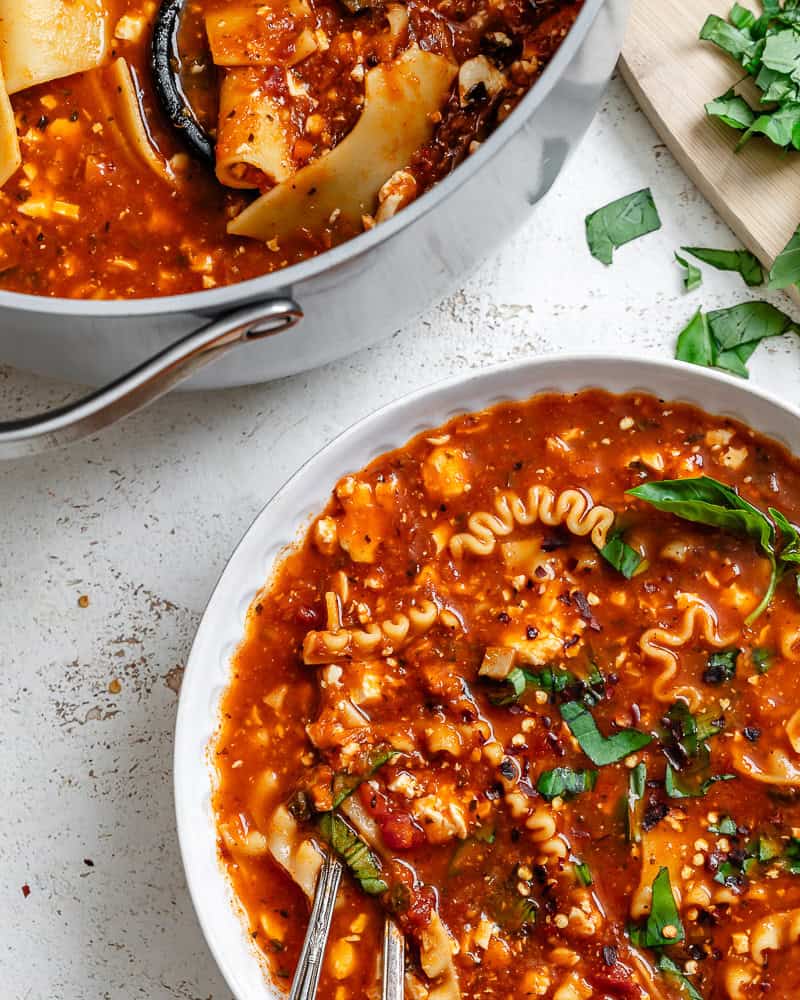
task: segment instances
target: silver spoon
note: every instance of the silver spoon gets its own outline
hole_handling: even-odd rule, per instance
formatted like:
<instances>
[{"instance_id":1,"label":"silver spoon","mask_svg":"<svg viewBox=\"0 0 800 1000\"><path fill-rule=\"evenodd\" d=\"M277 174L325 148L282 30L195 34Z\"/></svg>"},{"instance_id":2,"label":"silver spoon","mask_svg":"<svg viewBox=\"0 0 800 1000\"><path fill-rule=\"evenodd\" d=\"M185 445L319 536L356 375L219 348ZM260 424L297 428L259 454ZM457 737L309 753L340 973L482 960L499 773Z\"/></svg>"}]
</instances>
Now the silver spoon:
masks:
<instances>
[{"instance_id":1,"label":"silver spoon","mask_svg":"<svg viewBox=\"0 0 800 1000\"><path fill-rule=\"evenodd\" d=\"M342 862L331 853L325 856L317 881L309 923L288 1000L315 1000L336 899L343 871ZM404 938L396 923L387 915L385 922L382 962L382 1000L404 1000Z\"/></svg>"}]
</instances>

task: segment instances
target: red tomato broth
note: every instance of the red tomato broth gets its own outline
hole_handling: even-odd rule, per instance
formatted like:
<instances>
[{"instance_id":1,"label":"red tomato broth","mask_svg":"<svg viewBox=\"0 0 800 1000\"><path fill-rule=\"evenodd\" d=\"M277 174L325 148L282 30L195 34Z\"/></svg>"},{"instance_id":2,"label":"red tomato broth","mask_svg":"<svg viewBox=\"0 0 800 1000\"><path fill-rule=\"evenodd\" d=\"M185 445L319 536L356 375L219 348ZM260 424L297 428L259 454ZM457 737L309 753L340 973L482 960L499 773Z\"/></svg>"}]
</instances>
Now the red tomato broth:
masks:
<instances>
[{"instance_id":1,"label":"red tomato broth","mask_svg":"<svg viewBox=\"0 0 800 1000\"><path fill-rule=\"evenodd\" d=\"M334 221L317 231L301 229L280 244L227 235L226 226L259 192L223 187L210 170L190 158L163 116L153 92L149 48L155 5L136 0L107 0L112 29L124 14L146 19L148 28L136 39L113 38L108 61L124 56L139 88L145 124L157 154L175 175L171 183L155 175L114 126L115 113L106 100L114 95L102 68L31 88L11 96L24 164L0 191L0 289L39 295L92 299L123 299L178 294L238 283L298 263L348 239L362 230L345 221ZM417 197L444 176L513 109L542 71L578 15L582 0L553 0L537 6L524 0L424 0L409 0L407 44L450 55L460 63L494 44L501 35L519 48L500 101L460 107L456 84L431 140L417 151L408 169L417 181ZM350 77L355 65L372 67L392 58L385 45L386 19L381 10L350 14L338 0L313 0L313 20L331 44L292 68L301 86L309 86L315 96L314 114L324 125L305 135L306 109L295 123L302 133L294 148L295 168L323 155L351 130L363 109L363 80ZM197 0L188 7L182 38L187 94L208 128L216 131L217 83L209 67L203 16L209 12L243 5ZM283 66L255 66L252 75L281 101L287 101ZM279 45L274 58L289 58Z\"/></svg>"},{"instance_id":2,"label":"red tomato broth","mask_svg":"<svg viewBox=\"0 0 800 1000\"><path fill-rule=\"evenodd\" d=\"M789 580L781 584L768 610L751 627L743 623L768 584L766 564L752 542L664 514L624 494L642 481L707 474L735 486L761 510L773 504L792 521L800 520L800 464L781 447L734 421L639 394L620 397L590 390L571 396L546 395L455 419L437 431L427 432L340 482L324 514L281 563L252 610L225 698L217 751L216 813L221 828L266 830L271 810L301 793L324 803L331 776L356 766L349 745L406 747L352 794L383 831L376 849L391 890L383 897L408 935L410 968L419 973L419 935L434 907L457 944L454 961L462 997L683 997L675 981L654 971L655 951L631 945L627 934L637 894L663 866L672 866L686 940L666 949L706 1000L731 1000L738 969L742 997L792 998L800 949L789 931L759 964L751 952L765 936L761 920L800 908L800 878L777 861L761 864L733 890L712 877L758 834L786 844L800 829L796 784L768 785L741 770L743 753L762 762L773 748L800 764L784 727L800 706L794 675L800 636L800 601ZM590 712L604 735L629 727L657 733L673 699L656 700L654 684L661 671L638 643L647 629L679 629L681 593L693 594L715 611L719 636L734 632L740 653L734 679L721 685L703 680L713 649L699 627L678 650L677 684L690 684L705 708L724 717L724 730L708 740L712 774L736 774L697 798L668 798L663 790L666 761L659 741L598 771L594 790L548 803L535 789L543 770L594 768L560 717L557 699L529 690L511 706L491 703L498 686L477 675L487 646L507 647L522 626L526 641L561 647L547 662L585 678L595 663L605 677L605 693ZM534 541L546 576L511 573L498 544L490 555L455 557L447 545L438 549L433 531L463 532L472 513L492 510L496 489L525 490L538 482L558 491L578 487L615 512L628 542L646 556L642 572L628 580L602 559L592 542L559 526L518 526L501 542ZM244 857L222 839L222 857L273 975L292 975L308 910L298 889L268 855ZM342 676L302 661L308 632L325 628L325 597L341 572L349 581L342 626L356 629L409 609L413 598L430 597L453 613L457 625L439 622L389 655L338 660ZM324 1000L372 996L381 931L380 906L347 877L335 918L320 994ZM625 841L624 800L632 766L647 763L643 845ZM275 956L258 921L277 901L291 900ZM350 692L366 722L342 731L341 691ZM527 898L536 901L535 921L514 928L510 917ZM732 837L708 831L729 816L740 830ZM769 649L770 670L760 674L751 654ZM253 792L265 770L276 772L267 795ZM588 865L590 887L576 877L576 863ZM301 820L302 837L315 837L313 825ZM263 700L281 691L277 710ZM450 803L460 821L446 821Z\"/></svg>"}]
</instances>

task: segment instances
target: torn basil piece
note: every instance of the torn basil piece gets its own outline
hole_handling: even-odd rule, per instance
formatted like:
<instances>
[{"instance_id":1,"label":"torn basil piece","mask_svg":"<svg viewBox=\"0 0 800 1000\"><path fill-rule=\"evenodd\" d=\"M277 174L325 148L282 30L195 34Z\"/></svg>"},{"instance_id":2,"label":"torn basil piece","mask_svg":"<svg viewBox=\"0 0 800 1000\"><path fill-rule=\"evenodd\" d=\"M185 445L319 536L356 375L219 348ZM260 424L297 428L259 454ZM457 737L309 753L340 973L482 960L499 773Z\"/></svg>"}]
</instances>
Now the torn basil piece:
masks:
<instances>
[{"instance_id":1,"label":"torn basil piece","mask_svg":"<svg viewBox=\"0 0 800 1000\"><path fill-rule=\"evenodd\" d=\"M737 662L741 650L736 648L726 650L716 651L709 656L706 668L703 674L703 681L708 684L717 685L729 682L735 677Z\"/></svg>"},{"instance_id":2,"label":"torn basil piece","mask_svg":"<svg viewBox=\"0 0 800 1000\"><path fill-rule=\"evenodd\" d=\"M674 256L676 261L686 272L683 277L683 283L686 291L690 291L700 286L702 282L702 275L701 270L676 252L675 251Z\"/></svg>"},{"instance_id":3,"label":"torn basil piece","mask_svg":"<svg viewBox=\"0 0 800 1000\"><path fill-rule=\"evenodd\" d=\"M642 564L643 556L624 541L621 533L614 533L608 539L605 546L599 550L604 559L627 579L631 579Z\"/></svg>"},{"instance_id":4,"label":"torn basil piece","mask_svg":"<svg viewBox=\"0 0 800 1000\"><path fill-rule=\"evenodd\" d=\"M381 746L375 748L369 753L366 763L366 767L363 773L358 775L343 773L334 775L332 785L332 808L336 808L344 802L362 783L370 778L385 764L398 755L391 747Z\"/></svg>"},{"instance_id":5,"label":"torn basil piece","mask_svg":"<svg viewBox=\"0 0 800 1000\"><path fill-rule=\"evenodd\" d=\"M757 117L752 109L743 98L730 91L725 94L705 104L706 114L710 117L718 119L730 127L739 130L747 130Z\"/></svg>"},{"instance_id":6,"label":"torn basil piece","mask_svg":"<svg viewBox=\"0 0 800 1000\"><path fill-rule=\"evenodd\" d=\"M764 283L764 274L760 263L754 255L745 249L738 249L730 250L683 246L682 250L699 260L719 270L739 273L747 286L758 286Z\"/></svg>"},{"instance_id":7,"label":"torn basil piece","mask_svg":"<svg viewBox=\"0 0 800 1000\"><path fill-rule=\"evenodd\" d=\"M667 795L671 798L693 798L704 797L715 783L729 781L735 779L736 775L730 773L710 776L700 781L694 780L691 774L682 774L667 763L665 778L665 788Z\"/></svg>"},{"instance_id":8,"label":"torn basil piece","mask_svg":"<svg viewBox=\"0 0 800 1000\"><path fill-rule=\"evenodd\" d=\"M703 996L694 986L687 976L674 961L662 953L659 957L657 967L662 974L670 981L676 984L684 993L688 1000L704 1000Z\"/></svg>"},{"instance_id":9,"label":"torn basil piece","mask_svg":"<svg viewBox=\"0 0 800 1000\"><path fill-rule=\"evenodd\" d=\"M329 845L333 851L341 857L350 872L365 892L370 895L379 895L388 890L388 885L383 879L379 861L367 845L336 812L327 812L319 815L317 825L321 836Z\"/></svg>"},{"instance_id":10,"label":"torn basil piece","mask_svg":"<svg viewBox=\"0 0 800 1000\"><path fill-rule=\"evenodd\" d=\"M587 242L592 255L605 264L610 265L613 259L613 251L625 244L660 228L661 222L650 189L646 188L616 200L588 215L585 221Z\"/></svg>"},{"instance_id":11,"label":"torn basil piece","mask_svg":"<svg viewBox=\"0 0 800 1000\"><path fill-rule=\"evenodd\" d=\"M699 309L678 336L676 351L676 359L704 367L714 367L716 363L716 349L705 314Z\"/></svg>"},{"instance_id":12,"label":"torn basil piece","mask_svg":"<svg viewBox=\"0 0 800 1000\"><path fill-rule=\"evenodd\" d=\"M669 872L666 867L661 867L652 884L652 894L651 911L644 925L629 927L629 936L633 944L639 947L658 948L670 946L684 940L685 932L676 905L671 886Z\"/></svg>"},{"instance_id":13,"label":"torn basil piece","mask_svg":"<svg viewBox=\"0 0 800 1000\"><path fill-rule=\"evenodd\" d=\"M709 15L701 29L699 36L701 40L710 41L745 66L755 55L756 44L751 35L747 32L729 23L717 15Z\"/></svg>"},{"instance_id":14,"label":"torn basil piece","mask_svg":"<svg viewBox=\"0 0 800 1000\"><path fill-rule=\"evenodd\" d=\"M646 765L642 761L629 772L628 781L628 789L626 799L626 839L631 843L640 843L642 838L642 823L645 807L646 777Z\"/></svg>"},{"instance_id":15,"label":"torn basil piece","mask_svg":"<svg viewBox=\"0 0 800 1000\"><path fill-rule=\"evenodd\" d=\"M800 281L800 227L794 233L787 244L777 256L769 273L769 289L783 289Z\"/></svg>"},{"instance_id":16,"label":"torn basil piece","mask_svg":"<svg viewBox=\"0 0 800 1000\"><path fill-rule=\"evenodd\" d=\"M601 734L590 712L579 702L571 701L560 706L561 715L586 756L596 765L603 766L615 763L636 752L652 742L651 736L634 729L622 729L608 738Z\"/></svg>"},{"instance_id":17,"label":"torn basil piece","mask_svg":"<svg viewBox=\"0 0 800 1000\"><path fill-rule=\"evenodd\" d=\"M557 797L569 799L594 789L598 775L598 771L588 770L577 770L567 767L561 767L542 772L537 782L537 790L548 802Z\"/></svg>"}]
</instances>

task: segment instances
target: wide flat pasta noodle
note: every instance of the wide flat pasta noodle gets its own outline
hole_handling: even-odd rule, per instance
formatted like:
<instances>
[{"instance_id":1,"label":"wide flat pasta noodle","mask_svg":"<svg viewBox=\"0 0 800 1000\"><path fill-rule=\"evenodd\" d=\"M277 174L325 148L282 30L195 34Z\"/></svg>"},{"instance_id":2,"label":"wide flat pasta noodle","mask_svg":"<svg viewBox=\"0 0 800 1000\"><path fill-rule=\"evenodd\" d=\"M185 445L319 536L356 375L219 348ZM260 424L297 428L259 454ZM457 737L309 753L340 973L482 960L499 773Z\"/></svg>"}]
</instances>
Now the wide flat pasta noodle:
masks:
<instances>
[{"instance_id":1,"label":"wide flat pasta noodle","mask_svg":"<svg viewBox=\"0 0 800 1000\"><path fill-rule=\"evenodd\" d=\"M274 71L255 66L228 70L221 88L216 167L217 178L226 186L244 189L277 184L291 176L295 170L292 154L293 144L299 133L292 121L289 107L274 94Z\"/></svg>"},{"instance_id":2,"label":"wide flat pasta noodle","mask_svg":"<svg viewBox=\"0 0 800 1000\"><path fill-rule=\"evenodd\" d=\"M445 101L457 69L449 59L413 46L392 62L377 67L367 72L365 108L355 127L334 149L258 199L228 225L230 234L265 240L287 238L301 229L322 226L336 213L347 222L358 223L363 215L373 211L380 187L392 173L408 164L415 151L429 139L433 131L432 115Z\"/></svg>"},{"instance_id":3,"label":"wide flat pasta noodle","mask_svg":"<svg viewBox=\"0 0 800 1000\"><path fill-rule=\"evenodd\" d=\"M106 60L109 44L109 13L104 0L0 0L0 59L4 67L7 91L12 94L36 85L99 67Z\"/></svg>"},{"instance_id":4,"label":"wide flat pasta noodle","mask_svg":"<svg viewBox=\"0 0 800 1000\"><path fill-rule=\"evenodd\" d=\"M21 155L19 142L15 124L13 109L4 82L2 64L0 64L0 187L2 187L17 170L21 164Z\"/></svg>"}]
</instances>

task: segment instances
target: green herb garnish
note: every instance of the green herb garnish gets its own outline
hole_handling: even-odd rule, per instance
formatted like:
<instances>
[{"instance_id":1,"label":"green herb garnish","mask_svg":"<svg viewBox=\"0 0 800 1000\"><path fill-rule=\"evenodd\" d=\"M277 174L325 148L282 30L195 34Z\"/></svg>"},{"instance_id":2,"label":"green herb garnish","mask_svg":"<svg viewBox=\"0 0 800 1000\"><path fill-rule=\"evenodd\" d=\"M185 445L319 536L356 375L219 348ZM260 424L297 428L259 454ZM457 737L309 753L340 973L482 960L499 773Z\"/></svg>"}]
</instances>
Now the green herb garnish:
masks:
<instances>
[{"instance_id":1,"label":"green herb garnish","mask_svg":"<svg viewBox=\"0 0 800 1000\"><path fill-rule=\"evenodd\" d=\"M730 250L694 247L682 246L682 250L699 260L719 270L737 272L748 286L757 286L762 284L764 280L764 274L760 263L754 255L745 249Z\"/></svg>"},{"instance_id":2,"label":"green herb garnish","mask_svg":"<svg viewBox=\"0 0 800 1000\"><path fill-rule=\"evenodd\" d=\"M658 948L673 945L685 939L685 934L672 891L668 869L662 866L652 884L652 897L651 910L644 925L629 928L629 935L633 944L639 947Z\"/></svg>"},{"instance_id":3,"label":"green herb garnish","mask_svg":"<svg viewBox=\"0 0 800 1000\"><path fill-rule=\"evenodd\" d=\"M603 548L599 550L604 559L617 570L627 579L631 579L643 562L643 557L623 540L622 534L618 532L611 535Z\"/></svg>"},{"instance_id":4,"label":"green herb garnish","mask_svg":"<svg viewBox=\"0 0 800 1000\"><path fill-rule=\"evenodd\" d=\"M741 651L737 648L719 651L715 651L709 656L703 678L704 682L713 685L717 685L729 682L735 677L737 661Z\"/></svg>"},{"instance_id":5,"label":"green herb garnish","mask_svg":"<svg viewBox=\"0 0 800 1000\"><path fill-rule=\"evenodd\" d=\"M667 795L671 798L693 798L705 796L712 786L718 782L733 780L736 776L732 774L711 775L698 783L693 781L676 770L669 764L667 764L665 779L665 788Z\"/></svg>"},{"instance_id":6,"label":"green herb garnish","mask_svg":"<svg viewBox=\"0 0 800 1000\"><path fill-rule=\"evenodd\" d=\"M367 758L365 770L357 775L344 773L336 774L333 779L332 788L333 799L332 808L337 808L365 781L369 780L382 766L398 755L391 747L381 746L372 749Z\"/></svg>"},{"instance_id":7,"label":"green herb garnish","mask_svg":"<svg viewBox=\"0 0 800 1000\"><path fill-rule=\"evenodd\" d=\"M383 879L379 861L366 844L341 816L333 812L326 812L319 815L317 822L320 834L334 852L340 856L353 876L365 892L370 895L379 895L388 890L388 885Z\"/></svg>"},{"instance_id":8,"label":"green herb garnish","mask_svg":"<svg viewBox=\"0 0 800 1000\"><path fill-rule=\"evenodd\" d=\"M729 816L725 816L715 825L708 825L709 832L719 835L730 836L734 836L738 835L738 828L736 822Z\"/></svg>"},{"instance_id":9,"label":"green herb garnish","mask_svg":"<svg viewBox=\"0 0 800 1000\"><path fill-rule=\"evenodd\" d=\"M574 863L575 873L578 881L582 886L587 887L591 886L593 884L593 880L590 868L587 863L577 861Z\"/></svg>"},{"instance_id":10,"label":"green herb garnish","mask_svg":"<svg viewBox=\"0 0 800 1000\"><path fill-rule=\"evenodd\" d=\"M800 228L798 228L782 251L777 256L769 273L769 288L774 289L782 289L800 281Z\"/></svg>"},{"instance_id":11,"label":"green herb garnish","mask_svg":"<svg viewBox=\"0 0 800 1000\"><path fill-rule=\"evenodd\" d=\"M667 979L679 987L686 997L690 1000L704 1000L703 996L694 986L690 980L675 962L667 956L662 953L659 957L657 967Z\"/></svg>"},{"instance_id":12,"label":"green herb garnish","mask_svg":"<svg viewBox=\"0 0 800 1000\"><path fill-rule=\"evenodd\" d=\"M705 111L709 117L717 118L728 126L738 130L746 130L754 121L756 117L754 112L744 99L730 91L720 97L705 104Z\"/></svg>"},{"instance_id":13,"label":"green herb garnish","mask_svg":"<svg viewBox=\"0 0 800 1000\"><path fill-rule=\"evenodd\" d=\"M616 200L588 215L585 220L587 241L591 254L603 263L611 265L613 257L613 250L631 241L660 228L661 222L649 187Z\"/></svg>"},{"instance_id":14,"label":"green herb garnish","mask_svg":"<svg viewBox=\"0 0 800 1000\"><path fill-rule=\"evenodd\" d=\"M764 301L754 301L719 310L715 310L705 314L699 309L678 336L676 348L676 359L706 367L714 367L747 378L749 374L746 365L761 340L780 335L796 328L790 317Z\"/></svg>"},{"instance_id":15,"label":"green herb garnish","mask_svg":"<svg viewBox=\"0 0 800 1000\"><path fill-rule=\"evenodd\" d=\"M757 608L746 619L747 625L756 620L768 606L779 582L784 575L800 562L800 531L774 508L768 508L769 517L726 485L710 477L702 476L695 478L645 483L628 491L632 495L656 508L688 521L720 528L740 537L748 537L754 540L770 563L771 573L768 588Z\"/></svg>"},{"instance_id":16,"label":"green herb garnish","mask_svg":"<svg viewBox=\"0 0 800 1000\"><path fill-rule=\"evenodd\" d=\"M772 666L772 652L764 647L757 647L751 651L751 659L758 674L766 674Z\"/></svg>"},{"instance_id":17,"label":"green herb garnish","mask_svg":"<svg viewBox=\"0 0 800 1000\"><path fill-rule=\"evenodd\" d=\"M621 760L652 742L651 736L634 729L622 729L608 738L601 734L591 714L583 704L573 701L560 706L561 715L583 751L595 765L602 766L612 764Z\"/></svg>"},{"instance_id":18,"label":"green herb garnish","mask_svg":"<svg viewBox=\"0 0 800 1000\"><path fill-rule=\"evenodd\" d=\"M683 278L684 287L687 291L691 291L698 287L702 284L702 271L675 251L674 255L677 262L685 271Z\"/></svg>"},{"instance_id":19,"label":"green herb garnish","mask_svg":"<svg viewBox=\"0 0 800 1000\"><path fill-rule=\"evenodd\" d=\"M580 794L594 789L598 775L598 771L588 770L577 770L567 767L559 767L554 769L542 772L537 782L537 790L543 797L549 801L556 797L570 799Z\"/></svg>"},{"instance_id":20,"label":"green herb garnish","mask_svg":"<svg viewBox=\"0 0 800 1000\"><path fill-rule=\"evenodd\" d=\"M628 789L626 797L626 836L628 841L632 843L640 843L642 836L642 822L645 806L646 776L646 765L641 761L629 772L628 781Z\"/></svg>"}]
</instances>

